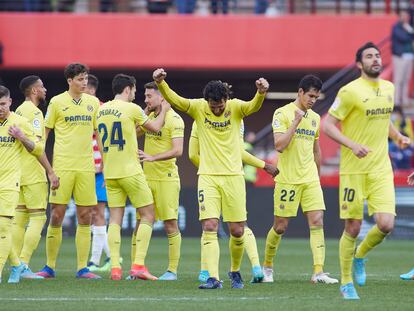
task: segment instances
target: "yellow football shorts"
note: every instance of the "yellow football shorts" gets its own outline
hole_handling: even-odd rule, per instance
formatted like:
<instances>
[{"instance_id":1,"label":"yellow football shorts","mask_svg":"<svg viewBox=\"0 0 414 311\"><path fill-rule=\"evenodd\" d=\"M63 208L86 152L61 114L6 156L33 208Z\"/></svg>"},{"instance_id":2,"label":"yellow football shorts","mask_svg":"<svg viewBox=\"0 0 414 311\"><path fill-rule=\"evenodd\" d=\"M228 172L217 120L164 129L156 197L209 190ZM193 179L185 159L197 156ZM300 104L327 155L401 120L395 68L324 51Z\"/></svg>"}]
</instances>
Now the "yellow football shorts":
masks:
<instances>
[{"instance_id":1,"label":"yellow football shorts","mask_svg":"<svg viewBox=\"0 0 414 311\"><path fill-rule=\"evenodd\" d=\"M4 216L13 217L15 216L15 210L17 206L19 198L19 191L7 190L1 190L0 188L0 216Z\"/></svg>"},{"instance_id":2,"label":"yellow football shorts","mask_svg":"<svg viewBox=\"0 0 414 311\"><path fill-rule=\"evenodd\" d=\"M68 204L73 194L74 200L77 205L84 206L92 206L97 204L97 199L95 191L95 172L71 171L63 170L54 171L60 180L60 187L56 190L50 190L49 202L55 204Z\"/></svg>"},{"instance_id":3,"label":"yellow football shorts","mask_svg":"<svg viewBox=\"0 0 414 311\"><path fill-rule=\"evenodd\" d=\"M246 206L246 193L244 175L227 175L223 176L209 175L199 175L198 184L198 193L197 191L199 206L199 220L214 218L219 219L222 213L224 223L225 222L239 222L246 221L247 217Z\"/></svg>"},{"instance_id":4,"label":"yellow football shorts","mask_svg":"<svg viewBox=\"0 0 414 311\"><path fill-rule=\"evenodd\" d=\"M364 174L354 174L340 175L339 203L340 203L340 219L363 219L364 200L367 200L368 204L368 211L369 217L375 213L388 213L396 215L395 208L395 193L392 170L387 172L380 172Z\"/></svg>"},{"instance_id":5,"label":"yellow football shorts","mask_svg":"<svg viewBox=\"0 0 414 311\"><path fill-rule=\"evenodd\" d=\"M30 184L21 186L18 205L26 206L27 209L47 209L48 189L48 182L40 182L38 183Z\"/></svg>"},{"instance_id":6,"label":"yellow football shorts","mask_svg":"<svg viewBox=\"0 0 414 311\"><path fill-rule=\"evenodd\" d=\"M143 173L140 173L133 176L126 177L117 179L105 179L107 189L108 207L125 207L127 197L128 197L132 205L136 208L144 207L153 203L153 197L150 189L148 185L145 177Z\"/></svg>"},{"instance_id":7,"label":"yellow football shorts","mask_svg":"<svg viewBox=\"0 0 414 311\"><path fill-rule=\"evenodd\" d=\"M325 206L322 189L319 181L303 184L291 184L277 183L274 192L274 215L281 217L293 217L297 216L297 213L300 203L303 213L318 210L325 210Z\"/></svg>"},{"instance_id":8,"label":"yellow football shorts","mask_svg":"<svg viewBox=\"0 0 414 311\"><path fill-rule=\"evenodd\" d=\"M155 214L157 220L163 220L178 219L179 194L180 192L180 181L163 181L149 180L148 185L151 190L154 199L155 207Z\"/></svg>"}]
</instances>

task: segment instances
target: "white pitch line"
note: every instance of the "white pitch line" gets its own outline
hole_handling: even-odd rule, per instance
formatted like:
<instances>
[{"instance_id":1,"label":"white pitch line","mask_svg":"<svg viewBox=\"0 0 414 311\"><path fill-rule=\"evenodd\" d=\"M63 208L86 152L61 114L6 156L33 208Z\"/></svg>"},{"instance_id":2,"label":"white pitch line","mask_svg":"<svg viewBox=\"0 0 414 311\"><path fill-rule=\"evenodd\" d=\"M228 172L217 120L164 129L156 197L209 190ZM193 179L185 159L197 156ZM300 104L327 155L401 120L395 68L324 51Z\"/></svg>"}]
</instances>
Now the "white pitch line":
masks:
<instances>
[{"instance_id":1,"label":"white pitch line","mask_svg":"<svg viewBox=\"0 0 414 311\"><path fill-rule=\"evenodd\" d=\"M160 298L152 297L112 297L90 298L82 298L60 297L27 297L25 298L19 297L15 298L0 298L0 301L16 301L20 302L29 301L38 301L42 302L57 301L75 302L84 301L146 301L150 302L155 301L155 302L164 301L217 301L240 300L262 300L281 299L285 298L286 299L292 297L174 297L164 297Z\"/></svg>"}]
</instances>

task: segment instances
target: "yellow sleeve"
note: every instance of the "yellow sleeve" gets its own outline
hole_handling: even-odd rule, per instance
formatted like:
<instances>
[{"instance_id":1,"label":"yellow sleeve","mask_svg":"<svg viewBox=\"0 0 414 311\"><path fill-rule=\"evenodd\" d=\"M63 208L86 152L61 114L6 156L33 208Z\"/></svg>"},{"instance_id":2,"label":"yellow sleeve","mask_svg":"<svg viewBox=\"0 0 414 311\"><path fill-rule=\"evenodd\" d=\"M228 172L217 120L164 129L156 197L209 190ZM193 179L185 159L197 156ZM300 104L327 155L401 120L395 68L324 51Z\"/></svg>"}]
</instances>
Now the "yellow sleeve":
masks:
<instances>
[{"instance_id":1,"label":"yellow sleeve","mask_svg":"<svg viewBox=\"0 0 414 311\"><path fill-rule=\"evenodd\" d=\"M193 116L193 109L191 109L192 103L191 105L191 100L180 96L172 90L170 88L168 84L163 80L161 83L157 84L158 88L165 100L177 109L189 114L191 116Z\"/></svg>"},{"instance_id":2,"label":"yellow sleeve","mask_svg":"<svg viewBox=\"0 0 414 311\"><path fill-rule=\"evenodd\" d=\"M199 154L199 142L197 137L193 136L191 136L189 142L189 158L192 163L198 168L199 166L200 157Z\"/></svg>"},{"instance_id":3,"label":"yellow sleeve","mask_svg":"<svg viewBox=\"0 0 414 311\"><path fill-rule=\"evenodd\" d=\"M345 88L341 88L343 89L340 89L334 102L329 110L329 114L339 120L344 120L354 107L355 102L353 98L353 93L349 90Z\"/></svg>"},{"instance_id":4,"label":"yellow sleeve","mask_svg":"<svg viewBox=\"0 0 414 311\"><path fill-rule=\"evenodd\" d=\"M243 116L247 116L253 113L258 111L261 107L265 97L265 94L261 94L257 92L256 93L253 99L249 101L241 101L240 99L240 106Z\"/></svg>"},{"instance_id":5,"label":"yellow sleeve","mask_svg":"<svg viewBox=\"0 0 414 311\"><path fill-rule=\"evenodd\" d=\"M146 115L144 111L140 106L136 105L134 105L134 114L133 112L134 123L139 125L141 126L146 123L149 119L147 115Z\"/></svg>"},{"instance_id":6,"label":"yellow sleeve","mask_svg":"<svg viewBox=\"0 0 414 311\"><path fill-rule=\"evenodd\" d=\"M172 117L171 132L171 138L183 138L184 136L184 123L181 117L177 115L176 115Z\"/></svg>"},{"instance_id":7,"label":"yellow sleeve","mask_svg":"<svg viewBox=\"0 0 414 311\"><path fill-rule=\"evenodd\" d=\"M289 126L287 119L281 110L277 109L274 114L272 124L274 134L275 133L285 133L287 130Z\"/></svg>"},{"instance_id":8,"label":"yellow sleeve","mask_svg":"<svg viewBox=\"0 0 414 311\"><path fill-rule=\"evenodd\" d=\"M44 144L36 140L32 129L29 123L28 122L25 122L21 123L21 129L27 138L30 140L34 143L34 148L30 153L35 156L38 157L44 152Z\"/></svg>"},{"instance_id":9,"label":"yellow sleeve","mask_svg":"<svg viewBox=\"0 0 414 311\"><path fill-rule=\"evenodd\" d=\"M56 126L55 125L57 117L57 111L56 105L55 103L51 101L48 107L47 112L45 116L45 127L52 129Z\"/></svg>"},{"instance_id":10,"label":"yellow sleeve","mask_svg":"<svg viewBox=\"0 0 414 311\"><path fill-rule=\"evenodd\" d=\"M242 153L242 161L245 165L249 165L258 168L264 168L265 164L266 163L262 160L256 157L245 150L243 150Z\"/></svg>"}]
</instances>

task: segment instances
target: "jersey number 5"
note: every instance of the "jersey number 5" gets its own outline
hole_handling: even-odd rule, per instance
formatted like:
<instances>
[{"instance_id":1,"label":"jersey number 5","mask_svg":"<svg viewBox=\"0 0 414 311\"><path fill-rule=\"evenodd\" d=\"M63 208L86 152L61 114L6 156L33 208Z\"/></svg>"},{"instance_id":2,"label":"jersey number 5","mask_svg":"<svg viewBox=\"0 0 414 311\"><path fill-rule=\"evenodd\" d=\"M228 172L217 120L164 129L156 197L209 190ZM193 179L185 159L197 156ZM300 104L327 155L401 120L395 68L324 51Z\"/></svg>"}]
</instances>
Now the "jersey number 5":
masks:
<instances>
[{"instance_id":1,"label":"jersey number 5","mask_svg":"<svg viewBox=\"0 0 414 311\"><path fill-rule=\"evenodd\" d=\"M110 145L113 146L118 146L118 151L123 151L124 146L126 142L123 138L122 127L122 126L121 122L113 122L110 137ZM108 130L105 124L101 123L100 125L99 123L98 129L101 139L103 148L103 152L108 152L109 148L109 147L105 145L106 142L108 138Z\"/></svg>"}]
</instances>

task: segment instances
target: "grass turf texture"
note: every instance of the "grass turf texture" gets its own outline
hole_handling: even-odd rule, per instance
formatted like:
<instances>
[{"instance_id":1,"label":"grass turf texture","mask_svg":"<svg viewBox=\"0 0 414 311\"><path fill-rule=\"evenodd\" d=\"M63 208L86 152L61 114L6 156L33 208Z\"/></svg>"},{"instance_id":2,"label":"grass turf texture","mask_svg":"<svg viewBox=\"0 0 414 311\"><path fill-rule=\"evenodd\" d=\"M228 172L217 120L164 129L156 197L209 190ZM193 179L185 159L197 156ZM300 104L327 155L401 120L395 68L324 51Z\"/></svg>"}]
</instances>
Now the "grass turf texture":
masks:
<instances>
[{"instance_id":1,"label":"grass turf texture","mask_svg":"<svg viewBox=\"0 0 414 311\"><path fill-rule=\"evenodd\" d=\"M220 271L225 287L221 290L199 290L197 278L199 269L199 239L183 239L181 258L178 276L180 280L175 282L123 281L116 282L109 280L109 275L101 274L104 280L75 280L76 259L74 238L64 238L58 261L57 278L49 280L22 280L20 284L15 285L7 284L8 268L3 271L3 282L0 286L0 310L40 310L44 311L57 310L165 310L293 310L413 310L414 300L413 296L414 282L399 280L399 274L407 272L414 264L413 242L388 240L369 254L367 266L367 285L362 288L357 287L361 301L344 301L340 295L338 285L311 284L312 260L308 240L282 239L275 267L275 284L250 284L251 270L246 254L243 262L242 273L245 283L244 290L232 290L226 274L230 263L227 240L220 240L221 254ZM158 276L165 272L167 265L167 239L155 238L151 241L147 264L151 272ZM339 279L338 241L330 239L327 243L326 270ZM43 240L32 260L31 267L34 272L44 265L45 246ZM130 266L129 239L125 238L122 245L122 255L124 259L124 277ZM258 238L258 245L262 261L265 240Z\"/></svg>"}]
</instances>

